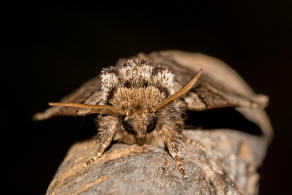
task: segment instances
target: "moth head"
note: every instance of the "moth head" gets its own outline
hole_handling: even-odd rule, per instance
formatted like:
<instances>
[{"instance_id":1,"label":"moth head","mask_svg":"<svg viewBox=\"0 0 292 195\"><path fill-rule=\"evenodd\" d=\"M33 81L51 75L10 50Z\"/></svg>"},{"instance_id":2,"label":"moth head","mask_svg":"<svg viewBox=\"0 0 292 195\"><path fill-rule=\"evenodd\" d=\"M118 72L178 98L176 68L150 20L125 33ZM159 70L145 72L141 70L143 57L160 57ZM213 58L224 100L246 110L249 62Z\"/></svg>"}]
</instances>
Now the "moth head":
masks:
<instances>
[{"instance_id":1,"label":"moth head","mask_svg":"<svg viewBox=\"0 0 292 195\"><path fill-rule=\"evenodd\" d=\"M155 129L157 125L158 119L159 121L159 116L157 113L162 109L166 108L169 104L178 99L188 92L194 85L199 78L201 74L202 70L200 70L200 72L188 83L180 90L173 95L165 99L160 102L151 110L150 111L146 109L141 109L142 105L140 106L133 106L129 113L128 111L126 116L124 116L120 117L123 128L128 132L134 134L139 145L143 145L145 142L147 132L148 133L149 133Z\"/></svg>"},{"instance_id":2,"label":"moth head","mask_svg":"<svg viewBox=\"0 0 292 195\"><path fill-rule=\"evenodd\" d=\"M145 142L147 133L151 133L156 127L158 118L156 114L155 113L153 114L145 114L139 115L141 114L135 114L128 116L124 116L120 117L121 123L123 127L127 132L135 135L138 145L143 145Z\"/></svg>"}]
</instances>

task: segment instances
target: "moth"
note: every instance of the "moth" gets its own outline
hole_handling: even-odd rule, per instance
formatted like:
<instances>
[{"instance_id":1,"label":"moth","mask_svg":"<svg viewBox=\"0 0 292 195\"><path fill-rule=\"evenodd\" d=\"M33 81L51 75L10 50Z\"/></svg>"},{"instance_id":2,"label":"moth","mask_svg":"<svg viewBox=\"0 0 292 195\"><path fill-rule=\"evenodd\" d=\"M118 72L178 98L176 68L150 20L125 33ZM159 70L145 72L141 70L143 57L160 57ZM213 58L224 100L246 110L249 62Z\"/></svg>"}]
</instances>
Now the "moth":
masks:
<instances>
[{"instance_id":1,"label":"moth","mask_svg":"<svg viewBox=\"0 0 292 195\"><path fill-rule=\"evenodd\" d=\"M186 177L182 161L182 143L190 141L183 135L184 123L184 114L186 110L200 111L217 108L232 107L264 108L267 104L267 97L263 95L251 94L253 93L245 94L228 87L217 81L208 74L208 67L206 74L197 65L192 69L176 60L170 56L162 53L161 56L140 54L138 56L128 59L119 61L116 65L103 69L99 77L94 78L83 85L77 90L57 103L48 103L52 107L41 113L35 115L35 120L42 120L59 115L80 116L97 113L97 121L99 125L96 142L96 158L101 157L110 144L112 140L117 140L127 144L137 144L141 146L147 144L154 145L160 147L166 147L172 157L176 162L177 167L181 174Z\"/></svg>"}]
</instances>

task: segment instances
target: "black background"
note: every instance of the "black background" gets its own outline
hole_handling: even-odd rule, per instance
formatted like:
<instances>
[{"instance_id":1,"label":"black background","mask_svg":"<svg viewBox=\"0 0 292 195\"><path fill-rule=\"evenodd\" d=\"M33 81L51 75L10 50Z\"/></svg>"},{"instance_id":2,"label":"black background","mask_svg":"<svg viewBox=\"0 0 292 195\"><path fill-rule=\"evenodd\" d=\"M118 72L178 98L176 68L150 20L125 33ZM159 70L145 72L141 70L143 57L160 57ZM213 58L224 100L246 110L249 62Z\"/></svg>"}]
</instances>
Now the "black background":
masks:
<instances>
[{"instance_id":1,"label":"black background","mask_svg":"<svg viewBox=\"0 0 292 195\"><path fill-rule=\"evenodd\" d=\"M290 168L291 140L292 131L290 125L291 110L292 30L292 1L259 1L220 1L188 3L160 3L147 1L123 4L114 2L92 3L75 3L63 1L58 3L17 1L13 1L3 6L4 10L1 25L2 38L1 89L3 121L1 141L3 145L1 159L5 164L2 177L8 182L4 187L13 192L33 194L44 194L51 179L70 146L77 140L81 140L93 132L83 132L89 122L82 119L54 119L34 124L31 119L33 114L46 108L49 101L56 101L76 88L81 84L100 72L101 68L113 64L118 58L131 56L139 52L149 52L157 50L176 49L195 52L202 52L220 58L237 70L258 93L269 94L271 102L267 110L275 130L275 136L263 165L260 169L260 194L285 194L289 189L291 172Z\"/></svg>"}]
</instances>

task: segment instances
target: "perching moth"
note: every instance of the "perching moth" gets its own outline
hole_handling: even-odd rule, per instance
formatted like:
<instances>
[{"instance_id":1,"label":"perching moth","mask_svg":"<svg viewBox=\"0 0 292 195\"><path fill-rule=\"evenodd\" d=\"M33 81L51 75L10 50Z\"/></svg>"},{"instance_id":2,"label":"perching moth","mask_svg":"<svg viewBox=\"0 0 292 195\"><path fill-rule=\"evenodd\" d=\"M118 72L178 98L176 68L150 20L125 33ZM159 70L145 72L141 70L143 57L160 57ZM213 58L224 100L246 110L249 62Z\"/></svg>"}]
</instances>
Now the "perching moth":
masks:
<instances>
[{"instance_id":1,"label":"perching moth","mask_svg":"<svg viewBox=\"0 0 292 195\"><path fill-rule=\"evenodd\" d=\"M233 81L226 72L220 72L220 69L213 69L188 56L184 53L178 54L174 57L165 52L156 53L147 55L141 54L132 58L118 61L116 65L104 69L98 77L94 78L83 85L79 89L63 99L58 103L49 103L53 107L48 109L44 112L36 114L34 118L37 120L42 120L61 115L74 116L82 116L90 114L98 113L97 120L99 125L98 134L96 142L96 158L100 157L113 140L118 140L127 144L136 144L140 145L149 144L167 148L171 156L175 159L178 168L182 175L186 177L182 163L182 141L188 141L182 133L184 126L183 113L187 110L201 111L215 108L234 107L262 108L266 107L268 100L267 96L254 94L248 88L246 92L236 90L236 86L240 80ZM200 71L201 67L205 71Z\"/></svg>"}]
</instances>

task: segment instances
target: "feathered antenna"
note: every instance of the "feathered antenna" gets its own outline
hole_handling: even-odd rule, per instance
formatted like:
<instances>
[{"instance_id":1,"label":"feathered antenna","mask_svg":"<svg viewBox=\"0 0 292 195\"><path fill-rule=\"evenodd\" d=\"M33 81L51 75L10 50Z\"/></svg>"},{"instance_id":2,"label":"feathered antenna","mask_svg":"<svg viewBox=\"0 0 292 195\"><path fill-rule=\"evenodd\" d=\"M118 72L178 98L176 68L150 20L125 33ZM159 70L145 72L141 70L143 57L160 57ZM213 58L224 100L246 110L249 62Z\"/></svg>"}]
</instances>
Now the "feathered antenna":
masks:
<instances>
[{"instance_id":1,"label":"feathered antenna","mask_svg":"<svg viewBox=\"0 0 292 195\"><path fill-rule=\"evenodd\" d=\"M58 103L50 102L49 105L52 106L62 106L67 107L84 108L93 109L94 111L95 112L101 114L109 114L115 116L122 116L128 114L125 111L118 109L112 106L95 105L91 105L75 103Z\"/></svg>"},{"instance_id":2,"label":"feathered antenna","mask_svg":"<svg viewBox=\"0 0 292 195\"><path fill-rule=\"evenodd\" d=\"M192 78L190 82L186 84L183 88L178 91L173 95L162 102L158 105L156 106L154 110L157 111L159 109L160 109L165 106L177 99L181 97L187 93L194 85L200 77L202 72L202 67L199 72Z\"/></svg>"}]
</instances>

